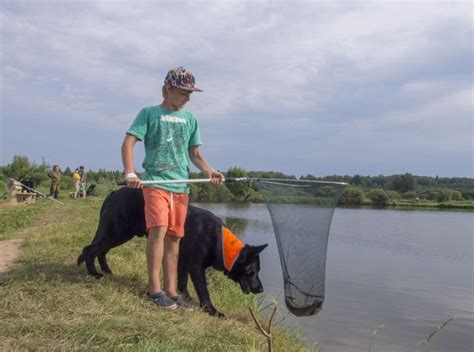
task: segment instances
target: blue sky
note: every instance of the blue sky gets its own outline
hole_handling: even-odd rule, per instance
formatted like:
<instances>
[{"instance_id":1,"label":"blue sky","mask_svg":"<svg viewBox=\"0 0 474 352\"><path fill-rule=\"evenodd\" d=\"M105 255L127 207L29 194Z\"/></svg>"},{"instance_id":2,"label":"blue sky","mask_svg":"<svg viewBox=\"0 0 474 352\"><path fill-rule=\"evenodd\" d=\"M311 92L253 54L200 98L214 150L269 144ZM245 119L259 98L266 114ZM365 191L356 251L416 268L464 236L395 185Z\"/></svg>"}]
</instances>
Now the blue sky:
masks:
<instances>
[{"instance_id":1,"label":"blue sky","mask_svg":"<svg viewBox=\"0 0 474 352\"><path fill-rule=\"evenodd\" d=\"M88 168L122 169L120 147L126 130L141 107L160 104L163 78L170 67L182 65L191 70L204 93L194 93L187 108L196 114L200 122L204 154L214 167L224 171L233 166L254 170L280 171L297 176L309 174L320 176L334 174L388 175L409 172L416 175L473 177L473 7L470 1L359 1L328 2L302 1L123 1L7 1L0 3L1 41L1 165L9 163L14 155L25 155L34 161L73 167L83 164ZM140 170L143 145L137 145L136 166Z\"/></svg>"}]
</instances>

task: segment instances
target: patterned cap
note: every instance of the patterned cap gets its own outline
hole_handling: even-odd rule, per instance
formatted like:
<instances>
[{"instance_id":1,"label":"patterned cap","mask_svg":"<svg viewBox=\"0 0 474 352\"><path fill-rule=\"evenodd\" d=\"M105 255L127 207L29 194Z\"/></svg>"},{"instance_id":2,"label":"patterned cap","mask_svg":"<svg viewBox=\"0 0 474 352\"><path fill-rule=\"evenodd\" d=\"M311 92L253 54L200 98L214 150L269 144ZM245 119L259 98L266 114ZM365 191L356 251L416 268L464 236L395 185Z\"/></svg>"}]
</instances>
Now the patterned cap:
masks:
<instances>
[{"instance_id":1,"label":"patterned cap","mask_svg":"<svg viewBox=\"0 0 474 352\"><path fill-rule=\"evenodd\" d=\"M201 92L204 91L195 86L195 79L191 72L180 66L181 67L176 67L170 70L167 74L165 78L164 83L185 90L193 92L195 91Z\"/></svg>"}]
</instances>

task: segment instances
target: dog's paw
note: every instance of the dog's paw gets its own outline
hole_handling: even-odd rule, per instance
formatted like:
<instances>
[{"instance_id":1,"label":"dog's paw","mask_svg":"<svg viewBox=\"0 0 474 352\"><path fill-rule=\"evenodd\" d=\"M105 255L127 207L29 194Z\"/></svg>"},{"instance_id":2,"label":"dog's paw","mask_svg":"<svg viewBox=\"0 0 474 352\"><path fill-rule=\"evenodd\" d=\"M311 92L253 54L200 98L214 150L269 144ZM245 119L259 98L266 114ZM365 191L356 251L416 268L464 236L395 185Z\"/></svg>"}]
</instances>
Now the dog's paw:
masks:
<instances>
[{"instance_id":1,"label":"dog's paw","mask_svg":"<svg viewBox=\"0 0 474 352\"><path fill-rule=\"evenodd\" d=\"M225 319L226 318L224 314L218 311L214 306L210 305L206 305L202 306L202 308L205 312L214 317L221 318Z\"/></svg>"},{"instance_id":2,"label":"dog's paw","mask_svg":"<svg viewBox=\"0 0 474 352\"><path fill-rule=\"evenodd\" d=\"M226 316L222 313L216 310L216 314L215 312L214 317L221 319L226 319Z\"/></svg>"}]
</instances>

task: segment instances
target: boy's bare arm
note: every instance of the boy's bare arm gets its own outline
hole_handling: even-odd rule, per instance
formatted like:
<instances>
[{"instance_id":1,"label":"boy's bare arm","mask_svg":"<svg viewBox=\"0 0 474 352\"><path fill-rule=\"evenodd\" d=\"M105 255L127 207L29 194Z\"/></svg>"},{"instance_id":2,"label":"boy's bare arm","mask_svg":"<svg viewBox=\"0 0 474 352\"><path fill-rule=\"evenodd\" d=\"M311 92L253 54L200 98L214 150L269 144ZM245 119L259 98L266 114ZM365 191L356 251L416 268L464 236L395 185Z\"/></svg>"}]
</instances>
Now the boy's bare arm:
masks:
<instances>
[{"instance_id":1,"label":"boy's bare arm","mask_svg":"<svg viewBox=\"0 0 474 352\"><path fill-rule=\"evenodd\" d=\"M128 187L137 188L141 187L141 183L139 178L135 174L134 162L133 149L138 139L134 135L127 134L124 140L121 148L122 160L124 168L124 174L126 183Z\"/></svg>"},{"instance_id":2,"label":"boy's bare arm","mask_svg":"<svg viewBox=\"0 0 474 352\"><path fill-rule=\"evenodd\" d=\"M224 180L223 174L213 169L204 157L201 152L199 146L192 146L188 151L189 157L193 164L200 170L208 175L211 179L211 183L222 184Z\"/></svg>"}]
</instances>

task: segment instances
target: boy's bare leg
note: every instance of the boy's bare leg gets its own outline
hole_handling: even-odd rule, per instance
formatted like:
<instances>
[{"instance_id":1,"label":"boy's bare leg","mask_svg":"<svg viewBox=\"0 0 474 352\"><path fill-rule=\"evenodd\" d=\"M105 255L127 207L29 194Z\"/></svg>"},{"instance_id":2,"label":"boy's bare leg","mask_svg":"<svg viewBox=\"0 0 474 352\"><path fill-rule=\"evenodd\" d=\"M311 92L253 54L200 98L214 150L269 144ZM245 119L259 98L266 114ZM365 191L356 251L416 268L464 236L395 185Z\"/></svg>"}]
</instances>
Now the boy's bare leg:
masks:
<instances>
[{"instance_id":1,"label":"boy's bare leg","mask_svg":"<svg viewBox=\"0 0 474 352\"><path fill-rule=\"evenodd\" d=\"M163 258L164 242L167 230L167 227L156 227L151 229L148 235L147 240L146 251L148 274L148 293L151 294L157 293L161 291L160 279L160 275Z\"/></svg>"},{"instance_id":2,"label":"boy's bare leg","mask_svg":"<svg viewBox=\"0 0 474 352\"><path fill-rule=\"evenodd\" d=\"M180 238L178 237L166 235L164 242L164 258L163 262L164 270L164 275L163 286L165 291L169 297L177 297L177 272L179 253L179 248Z\"/></svg>"}]
</instances>

